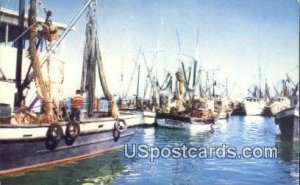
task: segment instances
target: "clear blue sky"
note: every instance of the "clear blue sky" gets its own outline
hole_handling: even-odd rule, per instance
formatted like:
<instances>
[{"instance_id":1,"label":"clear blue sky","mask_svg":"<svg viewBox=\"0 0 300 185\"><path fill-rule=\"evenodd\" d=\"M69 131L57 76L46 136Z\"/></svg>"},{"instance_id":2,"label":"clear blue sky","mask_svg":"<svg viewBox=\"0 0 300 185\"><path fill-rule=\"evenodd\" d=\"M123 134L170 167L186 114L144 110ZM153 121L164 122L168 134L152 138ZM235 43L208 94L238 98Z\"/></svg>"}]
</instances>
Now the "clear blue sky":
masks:
<instances>
[{"instance_id":1,"label":"clear blue sky","mask_svg":"<svg viewBox=\"0 0 300 185\"><path fill-rule=\"evenodd\" d=\"M295 0L160 0L98 0L98 29L100 33L100 41L109 83L113 91L117 92L121 90L126 91L134 64L133 60L136 56L140 47L146 52L146 57L150 66L152 65L152 56L159 40L163 51L160 55L161 59L157 65L158 73L161 80L166 71L175 72L178 66L178 45L176 35L176 27L179 34L182 52L195 57L197 29L199 33L199 41L197 57L200 66L206 70L220 68L216 72L216 76L222 84L228 77L230 88L236 94L246 94L248 86L258 83L258 65L261 64L263 80L267 78L270 85L276 85L278 80L285 78L285 73L289 73L294 81L298 81L299 71L299 3ZM66 56L66 73L67 87L66 94L70 95L79 85L80 80L85 22L85 13L76 25L76 31L70 33L65 42ZM53 10L54 20L61 22L68 23L84 4L85 0L66 1L56 0L42 0L46 7ZM8 2L17 9L17 1L2 0L2 7ZM124 70L124 82L121 86L120 77L122 65ZM135 85L129 90L134 93ZM190 65L190 61L186 60L186 65ZM141 74L145 75L145 66ZM144 64L141 57L139 63Z\"/></svg>"}]
</instances>

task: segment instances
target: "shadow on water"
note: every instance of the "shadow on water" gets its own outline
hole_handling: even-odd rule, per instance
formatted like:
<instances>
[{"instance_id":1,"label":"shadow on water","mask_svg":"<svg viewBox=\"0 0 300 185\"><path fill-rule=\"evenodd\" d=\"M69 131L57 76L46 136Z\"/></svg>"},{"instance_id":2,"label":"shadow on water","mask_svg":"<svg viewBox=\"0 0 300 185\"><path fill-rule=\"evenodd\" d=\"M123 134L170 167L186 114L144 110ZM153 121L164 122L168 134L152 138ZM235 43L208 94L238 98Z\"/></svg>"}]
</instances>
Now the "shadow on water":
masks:
<instances>
[{"instance_id":1,"label":"shadow on water","mask_svg":"<svg viewBox=\"0 0 300 185\"><path fill-rule=\"evenodd\" d=\"M297 141L281 141L280 139L280 135L277 135L276 137L276 141L275 145L278 149L278 157L283 161L289 164L289 163L293 163L296 161L300 162L299 161L299 149L300 151L299 144L299 140Z\"/></svg>"},{"instance_id":2,"label":"shadow on water","mask_svg":"<svg viewBox=\"0 0 300 185\"><path fill-rule=\"evenodd\" d=\"M124 167L120 160L121 152L117 151L105 155L92 158L86 159L76 162L71 163L61 166L57 166L52 168L48 168L40 170L28 172L24 174L20 174L11 176L1 177L0 178L1 185L16 185L20 184L37 185L42 185L55 184L59 185L80 184L111 184L113 179L115 179L122 170L124 170Z\"/></svg>"}]
</instances>

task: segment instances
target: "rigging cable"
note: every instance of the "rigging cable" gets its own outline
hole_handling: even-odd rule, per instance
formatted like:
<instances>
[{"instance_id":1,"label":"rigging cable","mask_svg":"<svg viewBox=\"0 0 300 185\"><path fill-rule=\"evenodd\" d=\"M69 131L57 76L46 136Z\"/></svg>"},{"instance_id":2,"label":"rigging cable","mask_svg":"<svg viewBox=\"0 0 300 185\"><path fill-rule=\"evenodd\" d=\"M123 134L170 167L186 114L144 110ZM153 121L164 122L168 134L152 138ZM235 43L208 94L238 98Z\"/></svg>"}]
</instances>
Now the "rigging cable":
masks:
<instances>
[{"instance_id":1,"label":"rigging cable","mask_svg":"<svg viewBox=\"0 0 300 185\"><path fill-rule=\"evenodd\" d=\"M13 46L13 43L20 39L25 33L26 35L26 31L27 33L31 28L37 24L37 22L34 23L34 24L29 27L23 32L13 41L12 40L12 45L10 46Z\"/></svg>"}]
</instances>

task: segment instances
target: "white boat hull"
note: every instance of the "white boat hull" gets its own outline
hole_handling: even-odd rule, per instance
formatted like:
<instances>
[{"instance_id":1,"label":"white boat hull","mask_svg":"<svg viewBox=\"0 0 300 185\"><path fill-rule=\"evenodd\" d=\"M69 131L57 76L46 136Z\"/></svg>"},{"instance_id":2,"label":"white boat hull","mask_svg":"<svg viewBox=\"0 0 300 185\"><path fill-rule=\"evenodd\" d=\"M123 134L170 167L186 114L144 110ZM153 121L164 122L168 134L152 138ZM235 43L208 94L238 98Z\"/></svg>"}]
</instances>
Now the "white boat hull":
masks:
<instances>
[{"instance_id":1,"label":"white boat hull","mask_svg":"<svg viewBox=\"0 0 300 185\"><path fill-rule=\"evenodd\" d=\"M171 128L182 129L189 129L191 128L191 124L189 122L185 122L177 120L169 119L162 118L158 118L157 120L156 118L157 125L163 127Z\"/></svg>"},{"instance_id":2,"label":"white boat hull","mask_svg":"<svg viewBox=\"0 0 300 185\"><path fill-rule=\"evenodd\" d=\"M248 103L244 103L244 108L247 116L253 116L262 115L264 110L265 105L264 105L257 103L250 103L246 102Z\"/></svg>"},{"instance_id":3,"label":"white boat hull","mask_svg":"<svg viewBox=\"0 0 300 185\"><path fill-rule=\"evenodd\" d=\"M153 125L155 123L156 113L154 112L147 111L143 111L143 123L146 125Z\"/></svg>"},{"instance_id":4,"label":"white boat hull","mask_svg":"<svg viewBox=\"0 0 300 185\"><path fill-rule=\"evenodd\" d=\"M41 126L27 124L20 124L16 125L12 125L8 127L1 128L0 131L0 141L9 140L17 140L26 138L27 139L41 139L46 138L46 134L48 129L48 124L41 125ZM98 119L100 118L88 119L89 120L82 119L83 124L80 124L80 133L84 134L92 132L99 132L113 130L114 126L115 120L110 117L106 117L108 118L104 118ZM141 117L138 115L127 115L119 117L125 121L128 127L132 127L137 125L140 124ZM65 135L66 126L67 122L64 122L60 124L62 124L62 128Z\"/></svg>"},{"instance_id":5,"label":"white boat hull","mask_svg":"<svg viewBox=\"0 0 300 185\"><path fill-rule=\"evenodd\" d=\"M138 118L133 121L131 122L133 123L129 123L129 126L147 125L153 125L155 123L156 113L154 112L147 111L131 110L121 110L121 114L128 115L136 115Z\"/></svg>"},{"instance_id":6,"label":"white boat hull","mask_svg":"<svg viewBox=\"0 0 300 185\"><path fill-rule=\"evenodd\" d=\"M187 129L191 130L192 128L193 130L195 129L198 131L210 131L212 128L212 123L207 123L202 122L200 118L194 117L180 116L176 116L169 114L158 114L156 121L157 125L163 127L181 129Z\"/></svg>"},{"instance_id":7,"label":"white boat hull","mask_svg":"<svg viewBox=\"0 0 300 185\"><path fill-rule=\"evenodd\" d=\"M272 115L274 115L274 116L281 111L290 107L289 105L278 102L274 102L270 107Z\"/></svg>"}]
</instances>

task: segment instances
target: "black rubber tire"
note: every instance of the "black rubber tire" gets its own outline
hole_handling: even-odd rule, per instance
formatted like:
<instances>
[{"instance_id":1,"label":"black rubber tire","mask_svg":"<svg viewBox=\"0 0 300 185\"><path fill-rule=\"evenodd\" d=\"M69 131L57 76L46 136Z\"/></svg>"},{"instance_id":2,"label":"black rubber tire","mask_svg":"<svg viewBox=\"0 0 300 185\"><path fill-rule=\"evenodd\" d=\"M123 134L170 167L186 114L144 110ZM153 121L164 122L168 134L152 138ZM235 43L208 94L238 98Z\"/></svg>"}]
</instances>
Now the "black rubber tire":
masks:
<instances>
[{"instance_id":1,"label":"black rubber tire","mask_svg":"<svg viewBox=\"0 0 300 185\"><path fill-rule=\"evenodd\" d=\"M120 136L120 132L118 130L114 129L113 132L113 137L115 142L117 142L119 140Z\"/></svg>"},{"instance_id":2,"label":"black rubber tire","mask_svg":"<svg viewBox=\"0 0 300 185\"><path fill-rule=\"evenodd\" d=\"M54 143L58 143L63 137L63 131L62 127L59 124L53 123L49 126L47 133L47 139L51 140Z\"/></svg>"},{"instance_id":3,"label":"black rubber tire","mask_svg":"<svg viewBox=\"0 0 300 185\"><path fill-rule=\"evenodd\" d=\"M59 142L53 141L49 138L46 138L45 144L47 149L51 151L52 151L57 147L58 143Z\"/></svg>"},{"instance_id":4,"label":"black rubber tire","mask_svg":"<svg viewBox=\"0 0 300 185\"><path fill-rule=\"evenodd\" d=\"M121 133L126 131L127 129L127 125L125 121L126 120L120 119L115 121L115 125L114 125L116 130ZM123 125L119 124L122 123L123 123Z\"/></svg>"},{"instance_id":5,"label":"black rubber tire","mask_svg":"<svg viewBox=\"0 0 300 185\"><path fill-rule=\"evenodd\" d=\"M66 128L66 137L73 139L75 139L78 135L79 137L80 131L80 127L78 123L74 122L73 123L69 123Z\"/></svg>"},{"instance_id":6,"label":"black rubber tire","mask_svg":"<svg viewBox=\"0 0 300 185\"><path fill-rule=\"evenodd\" d=\"M65 140L66 145L69 146L73 145L73 144L75 141L75 139L65 136L64 138Z\"/></svg>"}]
</instances>

